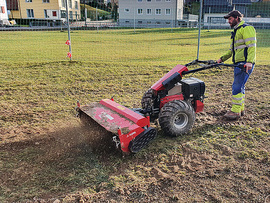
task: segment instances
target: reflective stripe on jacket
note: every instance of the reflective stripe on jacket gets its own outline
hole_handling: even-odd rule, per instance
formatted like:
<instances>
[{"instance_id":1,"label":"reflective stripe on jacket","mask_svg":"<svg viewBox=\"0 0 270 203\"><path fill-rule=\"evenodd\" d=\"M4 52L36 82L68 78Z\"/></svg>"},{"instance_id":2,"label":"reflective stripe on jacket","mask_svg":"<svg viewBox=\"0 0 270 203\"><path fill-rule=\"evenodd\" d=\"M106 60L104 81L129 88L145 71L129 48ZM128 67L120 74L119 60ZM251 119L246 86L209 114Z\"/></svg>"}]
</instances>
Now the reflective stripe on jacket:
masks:
<instances>
[{"instance_id":1,"label":"reflective stripe on jacket","mask_svg":"<svg viewBox=\"0 0 270 203\"><path fill-rule=\"evenodd\" d=\"M242 62L255 63L256 55L256 32L253 26L247 24L243 21L241 21L238 26L232 33L231 40L232 41L231 45L231 49L224 55L221 58L223 62L232 57L232 59L233 63Z\"/></svg>"}]
</instances>

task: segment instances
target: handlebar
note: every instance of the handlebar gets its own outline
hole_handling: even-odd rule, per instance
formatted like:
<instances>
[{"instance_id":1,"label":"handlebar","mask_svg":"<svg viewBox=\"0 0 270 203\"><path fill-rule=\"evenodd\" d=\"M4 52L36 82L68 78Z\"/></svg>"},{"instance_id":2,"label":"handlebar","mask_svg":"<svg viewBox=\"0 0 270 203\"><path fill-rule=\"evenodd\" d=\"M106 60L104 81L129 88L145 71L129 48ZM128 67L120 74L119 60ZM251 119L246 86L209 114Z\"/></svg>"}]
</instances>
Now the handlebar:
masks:
<instances>
[{"instance_id":1,"label":"handlebar","mask_svg":"<svg viewBox=\"0 0 270 203\"><path fill-rule=\"evenodd\" d=\"M188 66L197 64L201 63L210 65L211 64L216 64L217 62L213 60L206 60L204 61L196 59L196 60L191 61L191 62L186 64L185 66L188 67Z\"/></svg>"},{"instance_id":2,"label":"handlebar","mask_svg":"<svg viewBox=\"0 0 270 203\"><path fill-rule=\"evenodd\" d=\"M201 68L185 71L181 74L183 75L187 75L186 74L198 72L202 70L210 69L216 67L222 66L231 67L238 67L247 74L249 75L248 71L247 73L246 70L246 65L243 63L241 63L237 65L232 64L218 63L217 62L212 60L202 61L196 59L196 60L193 61L185 65L186 67L192 65L200 64L202 66ZM199 63L208 64L206 65L202 65Z\"/></svg>"}]
</instances>

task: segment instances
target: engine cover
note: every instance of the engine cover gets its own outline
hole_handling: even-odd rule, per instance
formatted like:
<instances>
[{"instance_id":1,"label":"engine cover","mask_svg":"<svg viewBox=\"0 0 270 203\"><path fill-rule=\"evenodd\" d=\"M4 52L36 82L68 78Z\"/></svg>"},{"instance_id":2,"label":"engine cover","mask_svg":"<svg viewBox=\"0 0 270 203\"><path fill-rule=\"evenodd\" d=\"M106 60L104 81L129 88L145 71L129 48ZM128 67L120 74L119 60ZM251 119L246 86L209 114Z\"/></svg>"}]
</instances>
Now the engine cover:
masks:
<instances>
[{"instance_id":1,"label":"engine cover","mask_svg":"<svg viewBox=\"0 0 270 203\"><path fill-rule=\"evenodd\" d=\"M185 99L193 98L197 100L204 96L205 90L205 83L202 81L196 78L191 77L191 78L184 79L181 81L180 82L182 85L182 91Z\"/></svg>"}]
</instances>

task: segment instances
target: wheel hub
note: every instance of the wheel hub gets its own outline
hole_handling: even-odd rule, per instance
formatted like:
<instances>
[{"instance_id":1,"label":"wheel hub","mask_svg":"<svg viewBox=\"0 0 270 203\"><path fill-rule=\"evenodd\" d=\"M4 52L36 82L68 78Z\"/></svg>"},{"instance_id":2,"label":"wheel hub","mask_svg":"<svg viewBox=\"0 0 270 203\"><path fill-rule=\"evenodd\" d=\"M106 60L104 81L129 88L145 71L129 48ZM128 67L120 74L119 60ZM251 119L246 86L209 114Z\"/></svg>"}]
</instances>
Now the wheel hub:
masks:
<instances>
[{"instance_id":1,"label":"wheel hub","mask_svg":"<svg viewBox=\"0 0 270 203\"><path fill-rule=\"evenodd\" d=\"M181 113L177 114L174 118L174 122L173 122L175 127L179 129L184 128L188 123L188 118L187 114L183 113Z\"/></svg>"}]
</instances>

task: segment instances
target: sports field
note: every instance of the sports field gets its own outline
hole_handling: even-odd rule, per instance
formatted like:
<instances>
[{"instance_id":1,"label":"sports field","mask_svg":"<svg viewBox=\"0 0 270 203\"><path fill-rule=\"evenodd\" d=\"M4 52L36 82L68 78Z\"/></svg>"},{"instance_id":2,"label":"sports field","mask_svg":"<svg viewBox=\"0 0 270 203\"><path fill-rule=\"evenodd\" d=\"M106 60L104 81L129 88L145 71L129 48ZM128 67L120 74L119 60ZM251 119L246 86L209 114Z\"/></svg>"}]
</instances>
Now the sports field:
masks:
<instances>
[{"instance_id":1,"label":"sports field","mask_svg":"<svg viewBox=\"0 0 270 203\"><path fill-rule=\"evenodd\" d=\"M77 100L85 104L114 96L115 101L128 107L140 107L141 97L148 88L177 64L185 64L197 58L198 31L191 29L143 29L137 30L122 29L114 30L71 31L72 61L67 58L68 47L65 43L67 39L67 32L2 32L0 36L0 154L0 202L33 201L35 199L47 202L58 200L68 202L91 201L143 202L156 201L167 202L171 201L190 202L244 202L249 200L255 202L270 201L270 175L269 171L270 163L269 155L270 151L270 109L269 100L270 96L269 71L270 34L268 30L257 30L257 61L256 68L247 85L247 115L233 123L223 120L222 116L230 106L231 85L234 73L231 68L214 69L192 75L206 82L205 111L197 115L196 123L191 133L182 137L174 138L166 137L160 130L157 138L146 148L136 155L124 158L112 150L96 150L105 148L101 140L94 145L90 141L86 130L82 128L74 110ZM201 35L199 60L216 60L229 49L230 39L230 30L203 30Z\"/></svg>"}]
</instances>

